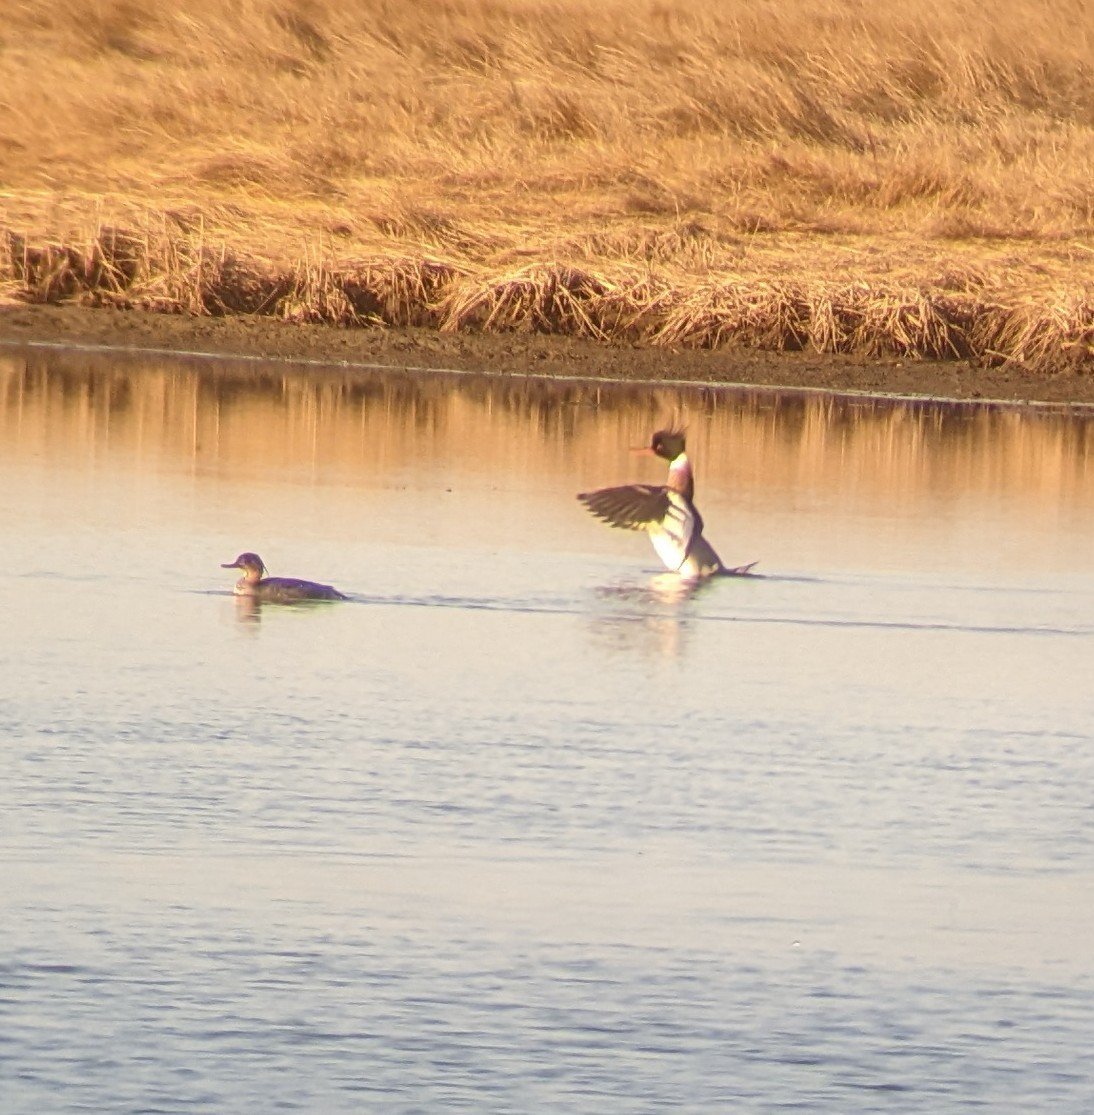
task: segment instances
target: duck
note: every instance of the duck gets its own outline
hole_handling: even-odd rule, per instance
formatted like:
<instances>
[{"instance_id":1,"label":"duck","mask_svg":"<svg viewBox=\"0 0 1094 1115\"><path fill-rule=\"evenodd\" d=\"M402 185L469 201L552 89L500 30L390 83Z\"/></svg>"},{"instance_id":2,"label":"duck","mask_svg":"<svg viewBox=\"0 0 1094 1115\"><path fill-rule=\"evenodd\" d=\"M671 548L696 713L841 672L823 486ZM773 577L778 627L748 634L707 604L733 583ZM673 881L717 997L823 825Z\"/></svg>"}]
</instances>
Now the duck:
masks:
<instances>
[{"instance_id":1,"label":"duck","mask_svg":"<svg viewBox=\"0 0 1094 1115\"><path fill-rule=\"evenodd\" d=\"M231 563L222 563L222 568L243 570L243 575L234 586L235 595L272 603L288 603L310 600L347 600L347 596L331 586L300 579L279 577L267 577L265 564L257 554L252 552L243 552Z\"/></svg>"},{"instance_id":2,"label":"duck","mask_svg":"<svg viewBox=\"0 0 1094 1115\"><path fill-rule=\"evenodd\" d=\"M633 452L655 456L669 462L667 483L661 486L634 484L605 488L578 494L578 498L593 515L615 528L647 531L655 550L667 569L687 580L699 580L716 575L738 575L748 572L754 564L728 569L704 536L704 522L694 502L695 487L693 470L686 452L686 439L682 430L662 429L654 433L648 446L637 448Z\"/></svg>"}]
</instances>

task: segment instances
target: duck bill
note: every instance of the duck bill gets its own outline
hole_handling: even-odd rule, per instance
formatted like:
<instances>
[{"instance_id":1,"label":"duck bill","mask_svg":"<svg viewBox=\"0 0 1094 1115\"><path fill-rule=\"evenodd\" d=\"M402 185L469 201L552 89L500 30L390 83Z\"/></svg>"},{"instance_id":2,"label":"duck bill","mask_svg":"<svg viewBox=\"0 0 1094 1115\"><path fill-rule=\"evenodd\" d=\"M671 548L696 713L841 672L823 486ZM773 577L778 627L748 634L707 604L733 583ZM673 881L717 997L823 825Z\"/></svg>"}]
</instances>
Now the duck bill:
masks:
<instances>
[{"instance_id":1,"label":"duck bill","mask_svg":"<svg viewBox=\"0 0 1094 1115\"><path fill-rule=\"evenodd\" d=\"M641 446L639 447L630 447L630 452L635 455L656 456L656 454L651 446Z\"/></svg>"},{"instance_id":2,"label":"duck bill","mask_svg":"<svg viewBox=\"0 0 1094 1115\"><path fill-rule=\"evenodd\" d=\"M237 569L242 567L238 561L231 563L221 563L221 567L227 569Z\"/></svg>"}]
</instances>

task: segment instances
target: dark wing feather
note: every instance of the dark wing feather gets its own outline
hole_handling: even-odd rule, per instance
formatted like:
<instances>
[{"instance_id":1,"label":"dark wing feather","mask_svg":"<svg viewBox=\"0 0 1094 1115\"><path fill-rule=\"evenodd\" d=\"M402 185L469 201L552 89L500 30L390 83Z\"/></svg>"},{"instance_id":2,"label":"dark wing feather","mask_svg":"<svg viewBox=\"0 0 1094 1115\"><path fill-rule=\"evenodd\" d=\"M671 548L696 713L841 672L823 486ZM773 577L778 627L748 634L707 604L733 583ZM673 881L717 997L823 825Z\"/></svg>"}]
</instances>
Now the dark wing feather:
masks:
<instances>
[{"instance_id":1,"label":"dark wing feather","mask_svg":"<svg viewBox=\"0 0 1094 1115\"><path fill-rule=\"evenodd\" d=\"M670 507L669 491L666 487L635 484L601 489L592 492L579 494L578 498L592 514L614 527L633 530L647 530L661 523Z\"/></svg>"},{"instance_id":2,"label":"dark wing feather","mask_svg":"<svg viewBox=\"0 0 1094 1115\"><path fill-rule=\"evenodd\" d=\"M345 595L331 586L294 578L276 577L268 577L259 583L263 595L270 599L296 600L307 599L346 599Z\"/></svg>"}]
</instances>

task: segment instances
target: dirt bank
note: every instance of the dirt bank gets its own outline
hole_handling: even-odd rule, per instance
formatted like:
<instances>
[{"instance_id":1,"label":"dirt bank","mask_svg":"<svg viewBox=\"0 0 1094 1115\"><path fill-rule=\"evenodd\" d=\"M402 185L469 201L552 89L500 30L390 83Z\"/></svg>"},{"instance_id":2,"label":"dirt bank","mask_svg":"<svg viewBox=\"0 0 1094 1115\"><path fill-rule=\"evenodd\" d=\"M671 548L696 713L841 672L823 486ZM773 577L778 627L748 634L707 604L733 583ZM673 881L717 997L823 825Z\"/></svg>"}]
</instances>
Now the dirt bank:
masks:
<instances>
[{"instance_id":1,"label":"dirt bank","mask_svg":"<svg viewBox=\"0 0 1094 1115\"><path fill-rule=\"evenodd\" d=\"M486 371L490 373L654 381L673 380L708 383L735 383L905 395L1094 405L1094 375L1071 372L1037 377L1016 368L982 368L963 361L935 362L822 355L609 346L565 337L522 334L450 334L424 329L349 329L288 323L258 316L196 317L58 305L16 305L0 305L0 342L108 346L335 363Z\"/></svg>"}]
</instances>

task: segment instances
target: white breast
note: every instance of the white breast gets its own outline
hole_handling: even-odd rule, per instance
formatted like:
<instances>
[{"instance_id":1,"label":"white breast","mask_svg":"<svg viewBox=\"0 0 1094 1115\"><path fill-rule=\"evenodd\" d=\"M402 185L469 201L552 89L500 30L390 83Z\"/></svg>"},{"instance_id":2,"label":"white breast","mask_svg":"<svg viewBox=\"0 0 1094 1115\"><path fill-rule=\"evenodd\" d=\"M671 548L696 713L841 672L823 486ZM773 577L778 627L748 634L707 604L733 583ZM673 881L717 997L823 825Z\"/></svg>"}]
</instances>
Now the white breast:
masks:
<instances>
[{"instance_id":1,"label":"white breast","mask_svg":"<svg viewBox=\"0 0 1094 1115\"><path fill-rule=\"evenodd\" d=\"M684 568L686 557L694 535L696 523L694 514L688 502L680 495L673 491L668 491L669 508L659 525L649 529L650 538L655 549L665 566L671 571L687 573Z\"/></svg>"}]
</instances>

